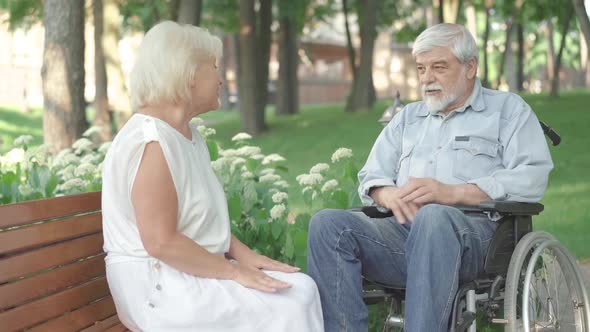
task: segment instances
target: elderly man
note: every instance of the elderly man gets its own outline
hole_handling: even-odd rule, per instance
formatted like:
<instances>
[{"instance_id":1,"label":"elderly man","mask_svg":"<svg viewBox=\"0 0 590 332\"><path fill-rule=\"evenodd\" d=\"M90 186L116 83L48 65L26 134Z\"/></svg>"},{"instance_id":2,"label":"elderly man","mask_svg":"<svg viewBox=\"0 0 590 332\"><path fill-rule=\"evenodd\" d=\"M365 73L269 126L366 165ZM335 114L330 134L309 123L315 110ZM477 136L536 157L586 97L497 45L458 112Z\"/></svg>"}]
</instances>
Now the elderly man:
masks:
<instances>
[{"instance_id":1,"label":"elderly man","mask_svg":"<svg viewBox=\"0 0 590 332\"><path fill-rule=\"evenodd\" d=\"M407 331L447 331L452 303L460 282L474 279L483 269L484 258L497 224L487 216L466 215L451 205L474 205L489 199L535 202L540 200L546 188L549 173L553 166L540 124L529 106L517 95L483 88L477 78L478 52L474 39L462 25L440 24L423 31L415 42L413 50L422 90L423 101L409 104L387 125L376 140L365 165L359 173L359 193L364 203L391 210L395 216L387 219L371 219L360 214L341 210L323 210L312 218L309 233L308 271L319 287L326 331L361 331L367 329L367 309L362 300L362 275L379 283L406 288L405 314Z\"/></svg>"}]
</instances>

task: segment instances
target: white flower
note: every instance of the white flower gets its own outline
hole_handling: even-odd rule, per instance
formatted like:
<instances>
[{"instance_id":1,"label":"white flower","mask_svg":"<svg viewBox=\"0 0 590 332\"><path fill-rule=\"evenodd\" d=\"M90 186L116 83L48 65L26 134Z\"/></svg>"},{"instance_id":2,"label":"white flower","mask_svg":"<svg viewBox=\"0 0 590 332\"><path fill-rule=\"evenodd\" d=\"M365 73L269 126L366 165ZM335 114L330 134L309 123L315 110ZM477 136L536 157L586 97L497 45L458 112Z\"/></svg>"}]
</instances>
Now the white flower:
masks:
<instances>
[{"instance_id":1,"label":"white flower","mask_svg":"<svg viewBox=\"0 0 590 332\"><path fill-rule=\"evenodd\" d=\"M59 190L64 191L68 191L72 189L82 189L86 187L88 183L86 181L76 178L74 178L67 181L63 184L59 186Z\"/></svg>"},{"instance_id":2,"label":"white flower","mask_svg":"<svg viewBox=\"0 0 590 332\"><path fill-rule=\"evenodd\" d=\"M100 158L101 157L95 154L87 154L80 159L80 163L83 164L89 163L90 164L96 164L99 160Z\"/></svg>"},{"instance_id":3,"label":"white flower","mask_svg":"<svg viewBox=\"0 0 590 332\"><path fill-rule=\"evenodd\" d=\"M34 157L34 160L41 164L45 164L50 154L49 150L50 150L51 145L47 144L43 144L31 151L32 150L26 151L31 153L29 158L31 161Z\"/></svg>"},{"instance_id":4,"label":"white flower","mask_svg":"<svg viewBox=\"0 0 590 332\"><path fill-rule=\"evenodd\" d=\"M313 191L311 199L313 200L311 201L316 200L318 193L317 191Z\"/></svg>"},{"instance_id":5,"label":"white flower","mask_svg":"<svg viewBox=\"0 0 590 332\"><path fill-rule=\"evenodd\" d=\"M333 163L337 162L340 160L346 158L350 158L353 156L352 151L351 149L345 148L340 148L336 150L331 157L332 164Z\"/></svg>"},{"instance_id":6,"label":"white flower","mask_svg":"<svg viewBox=\"0 0 590 332\"><path fill-rule=\"evenodd\" d=\"M272 200L275 203L280 203L284 200L288 198L288 194L284 192L278 192L274 194L273 193Z\"/></svg>"},{"instance_id":7,"label":"white flower","mask_svg":"<svg viewBox=\"0 0 590 332\"><path fill-rule=\"evenodd\" d=\"M275 162L286 161L284 160L286 159L278 154L274 153L264 157L264 158L262 162L263 165L265 165Z\"/></svg>"},{"instance_id":8,"label":"white flower","mask_svg":"<svg viewBox=\"0 0 590 332\"><path fill-rule=\"evenodd\" d=\"M243 158L239 157L235 159L232 162L231 166L233 167L237 167L237 166L245 163L247 161Z\"/></svg>"},{"instance_id":9,"label":"white flower","mask_svg":"<svg viewBox=\"0 0 590 332\"><path fill-rule=\"evenodd\" d=\"M238 155L242 156L247 157L253 156L261 153L261 149L259 147L255 146L242 146L244 147L240 147L237 151Z\"/></svg>"},{"instance_id":10,"label":"white flower","mask_svg":"<svg viewBox=\"0 0 590 332\"><path fill-rule=\"evenodd\" d=\"M271 222L273 220L274 220L278 219L282 217L286 210L286 208L284 204L280 204L273 206L273 207L270 211Z\"/></svg>"},{"instance_id":11,"label":"white flower","mask_svg":"<svg viewBox=\"0 0 590 332\"><path fill-rule=\"evenodd\" d=\"M111 141L107 141L109 142L102 143L98 149L99 152L103 154L105 154L108 150L112 143Z\"/></svg>"},{"instance_id":12,"label":"white flower","mask_svg":"<svg viewBox=\"0 0 590 332\"><path fill-rule=\"evenodd\" d=\"M34 138L30 135L21 135L14 140L13 144L15 147L26 146L24 145L29 145L33 139Z\"/></svg>"},{"instance_id":13,"label":"white flower","mask_svg":"<svg viewBox=\"0 0 590 332\"><path fill-rule=\"evenodd\" d=\"M72 164L80 162L79 161L79 157L73 154L66 154L63 159L63 161L64 165L68 165Z\"/></svg>"},{"instance_id":14,"label":"white flower","mask_svg":"<svg viewBox=\"0 0 590 332\"><path fill-rule=\"evenodd\" d=\"M279 175L273 174L265 174L259 178L259 182L275 182L281 180L281 178Z\"/></svg>"},{"instance_id":15,"label":"white flower","mask_svg":"<svg viewBox=\"0 0 590 332\"><path fill-rule=\"evenodd\" d=\"M82 136L87 137L91 137L95 134L101 132L102 128L102 126L94 125L85 131L82 135Z\"/></svg>"},{"instance_id":16,"label":"white flower","mask_svg":"<svg viewBox=\"0 0 590 332\"><path fill-rule=\"evenodd\" d=\"M264 158L264 155L262 154L256 154L252 156L249 158L255 160L260 160Z\"/></svg>"},{"instance_id":17,"label":"white flower","mask_svg":"<svg viewBox=\"0 0 590 332\"><path fill-rule=\"evenodd\" d=\"M204 122L204 120L200 118L196 117L192 119L191 119L190 123L196 126L202 125Z\"/></svg>"},{"instance_id":18,"label":"white flower","mask_svg":"<svg viewBox=\"0 0 590 332\"><path fill-rule=\"evenodd\" d=\"M212 128L207 128L206 126L200 125L197 128L197 129L202 137L205 138L216 134L216 130Z\"/></svg>"},{"instance_id":19,"label":"white flower","mask_svg":"<svg viewBox=\"0 0 590 332\"><path fill-rule=\"evenodd\" d=\"M0 162L1 164L14 165L23 162L25 156L25 152L24 149L20 148L15 148L10 151L3 157L0 157Z\"/></svg>"},{"instance_id":20,"label":"white flower","mask_svg":"<svg viewBox=\"0 0 590 332\"><path fill-rule=\"evenodd\" d=\"M310 190L314 190L313 189L311 186L307 186L302 189L302 193L304 196L306 192Z\"/></svg>"},{"instance_id":21,"label":"white flower","mask_svg":"<svg viewBox=\"0 0 590 332\"><path fill-rule=\"evenodd\" d=\"M87 138L84 137L77 140L77 141L73 143L72 147L75 151L76 154L81 154L79 153L90 151L92 148L93 143Z\"/></svg>"},{"instance_id":22,"label":"white flower","mask_svg":"<svg viewBox=\"0 0 590 332\"><path fill-rule=\"evenodd\" d=\"M75 178L75 172L76 168L74 165L70 164L63 168L56 173L61 176L64 180L65 181Z\"/></svg>"},{"instance_id":23,"label":"white flower","mask_svg":"<svg viewBox=\"0 0 590 332\"><path fill-rule=\"evenodd\" d=\"M33 188L28 184L21 184L23 185L19 185L18 190L19 188L19 191L22 196L28 196L32 194L33 192Z\"/></svg>"},{"instance_id":24,"label":"white flower","mask_svg":"<svg viewBox=\"0 0 590 332\"><path fill-rule=\"evenodd\" d=\"M311 168L309 173L314 174L320 174L325 171L327 171L330 167L328 164L324 163L318 163Z\"/></svg>"},{"instance_id":25,"label":"white flower","mask_svg":"<svg viewBox=\"0 0 590 332\"><path fill-rule=\"evenodd\" d=\"M236 149L227 149L225 150L220 150L219 152L221 156L229 158L234 157L236 157L240 155Z\"/></svg>"},{"instance_id":26,"label":"white flower","mask_svg":"<svg viewBox=\"0 0 590 332\"><path fill-rule=\"evenodd\" d=\"M81 177L92 174L93 173L96 171L96 166L92 164L88 163L82 163L75 169L74 173L77 177Z\"/></svg>"},{"instance_id":27,"label":"white flower","mask_svg":"<svg viewBox=\"0 0 590 332\"><path fill-rule=\"evenodd\" d=\"M232 137L232 141L241 141L248 140L252 138L252 136L246 133L242 132L241 132Z\"/></svg>"},{"instance_id":28,"label":"white flower","mask_svg":"<svg viewBox=\"0 0 590 332\"><path fill-rule=\"evenodd\" d=\"M322 193L333 190L334 189L338 186L338 181L334 179L330 180L328 180L323 186L321 189L321 191Z\"/></svg>"},{"instance_id":29,"label":"white flower","mask_svg":"<svg viewBox=\"0 0 590 332\"><path fill-rule=\"evenodd\" d=\"M288 188L289 186L289 184L284 180L280 180L282 181L278 181L274 183L274 185L280 187L284 188Z\"/></svg>"},{"instance_id":30,"label":"white flower","mask_svg":"<svg viewBox=\"0 0 590 332\"><path fill-rule=\"evenodd\" d=\"M251 173L252 172L246 171L242 173L241 176L244 179L251 179L255 176Z\"/></svg>"},{"instance_id":31,"label":"white flower","mask_svg":"<svg viewBox=\"0 0 590 332\"><path fill-rule=\"evenodd\" d=\"M262 169L259 173L262 175L270 174L274 174L275 170L272 168L266 168Z\"/></svg>"},{"instance_id":32,"label":"white flower","mask_svg":"<svg viewBox=\"0 0 590 332\"><path fill-rule=\"evenodd\" d=\"M216 172L220 172L225 166L229 164L230 161L231 160L225 157L221 157L216 160L211 162L211 166L214 171Z\"/></svg>"},{"instance_id":33,"label":"white flower","mask_svg":"<svg viewBox=\"0 0 590 332\"><path fill-rule=\"evenodd\" d=\"M310 186L315 185L321 183L323 180L323 176L320 174L301 174L296 177L296 179L301 186L305 186L303 185Z\"/></svg>"}]
</instances>

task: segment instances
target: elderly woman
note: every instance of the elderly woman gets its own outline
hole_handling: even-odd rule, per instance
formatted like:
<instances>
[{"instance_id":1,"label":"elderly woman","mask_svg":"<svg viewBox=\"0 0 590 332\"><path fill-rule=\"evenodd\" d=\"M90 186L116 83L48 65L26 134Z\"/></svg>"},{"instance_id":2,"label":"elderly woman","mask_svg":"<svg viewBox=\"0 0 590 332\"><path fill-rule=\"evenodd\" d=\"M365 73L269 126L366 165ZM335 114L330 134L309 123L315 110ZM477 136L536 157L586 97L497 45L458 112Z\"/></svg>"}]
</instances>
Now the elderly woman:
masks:
<instances>
[{"instance_id":1,"label":"elderly woman","mask_svg":"<svg viewBox=\"0 0 590 332\"><path fill-rule=\"evenodd\" d=\"M189 124L192 117L218 108L218 92L221 82L215 63L221 52L221 41L203 29L164 21L145 34L130 81L132 106L136 113L119 132L108 152L103 165L103 223L108 283L121 321L132 331L324 331L318 292L314 282L295 268L255 253L231 234L227 205L223 190L211 168L207 147L196 129Z\"/></svg>"}]
</instances>

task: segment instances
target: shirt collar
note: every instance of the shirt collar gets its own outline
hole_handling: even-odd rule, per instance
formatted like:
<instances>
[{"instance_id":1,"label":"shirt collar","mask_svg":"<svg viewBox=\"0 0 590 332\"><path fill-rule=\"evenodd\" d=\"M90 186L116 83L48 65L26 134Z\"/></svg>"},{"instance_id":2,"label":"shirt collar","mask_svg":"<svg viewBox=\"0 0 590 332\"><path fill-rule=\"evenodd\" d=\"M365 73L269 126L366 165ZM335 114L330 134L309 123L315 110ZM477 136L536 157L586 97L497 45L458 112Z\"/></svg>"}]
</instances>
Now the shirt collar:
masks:
<instances>
[{"instance_id":1,"label":"shirt collar","mask_svg":"<svg viewBox=\"0 0 590 332\"><path fill-rule=\"evenodd\" d=\"M463 106L457 109L456 108L456 112L464 112L467 108L471 107L475 111L480 112L485 109L485 105L482 93L483 88L482 87L480 80L476 77L474 84L473 90L471 95ZM424 102L422 106L416 114L418 116L427 116L430 114Z\"/></svg>"}]
</instances>

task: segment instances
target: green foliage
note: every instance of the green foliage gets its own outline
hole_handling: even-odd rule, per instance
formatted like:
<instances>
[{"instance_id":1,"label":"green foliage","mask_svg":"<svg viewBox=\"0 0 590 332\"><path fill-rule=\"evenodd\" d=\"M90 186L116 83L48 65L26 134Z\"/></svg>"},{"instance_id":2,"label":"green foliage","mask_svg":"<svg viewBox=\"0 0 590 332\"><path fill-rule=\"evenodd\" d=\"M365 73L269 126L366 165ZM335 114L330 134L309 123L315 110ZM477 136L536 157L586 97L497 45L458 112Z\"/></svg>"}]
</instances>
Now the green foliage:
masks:
<instances>
[{"instance_id":1,"label":"green foliage","mask_svg":"<svg viewBox=\"0 0 590 332\"><path fill-rule=\"evenodd\" d=\"M8 18L9 28L11 31L19 28L28 29L34 24L42 20L43 10L43 2L40 0L0 0L0 10L4 10L8 12Z\"/></svg>"}]
</instances>

